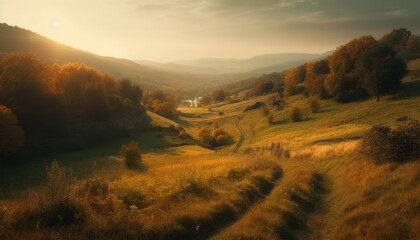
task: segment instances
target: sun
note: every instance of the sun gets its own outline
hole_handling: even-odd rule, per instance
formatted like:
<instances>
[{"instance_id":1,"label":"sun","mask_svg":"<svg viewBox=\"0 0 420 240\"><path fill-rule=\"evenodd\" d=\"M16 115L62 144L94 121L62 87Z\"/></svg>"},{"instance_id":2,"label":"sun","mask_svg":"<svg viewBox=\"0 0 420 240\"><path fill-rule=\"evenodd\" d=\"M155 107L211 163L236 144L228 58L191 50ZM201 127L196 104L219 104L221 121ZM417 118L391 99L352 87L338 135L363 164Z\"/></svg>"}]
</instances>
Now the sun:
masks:
<instances>
[{"instance_id":1,"label":"sun","mask_svg":"<svg viewBox=\"0 0 420 240\"><path fill-rule=\"evenodd\" d=\"M54 29L58 29L60 25L60 22L58 21L53 21L52 26Z\"/></svg>"}]
</instances>

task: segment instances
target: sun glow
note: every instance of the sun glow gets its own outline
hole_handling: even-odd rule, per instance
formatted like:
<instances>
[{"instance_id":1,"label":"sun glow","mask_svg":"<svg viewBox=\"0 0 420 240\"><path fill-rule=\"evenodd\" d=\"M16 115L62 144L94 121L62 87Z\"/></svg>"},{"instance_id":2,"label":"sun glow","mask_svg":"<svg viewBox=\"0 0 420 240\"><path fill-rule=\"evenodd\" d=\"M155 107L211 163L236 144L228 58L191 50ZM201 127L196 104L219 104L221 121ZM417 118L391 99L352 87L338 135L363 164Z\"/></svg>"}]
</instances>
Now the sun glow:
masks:
<instances>
[{"instance_id":1,"label":"sun glow","mask_svg":"<svg viewBox=\"0 0 420 240\"><path fill-rule=\"evenodd\" d=\"M58 21L53 21L52 26L54 29L58 29L60 25L60 22Z\"/></svg>"}]
</instances>

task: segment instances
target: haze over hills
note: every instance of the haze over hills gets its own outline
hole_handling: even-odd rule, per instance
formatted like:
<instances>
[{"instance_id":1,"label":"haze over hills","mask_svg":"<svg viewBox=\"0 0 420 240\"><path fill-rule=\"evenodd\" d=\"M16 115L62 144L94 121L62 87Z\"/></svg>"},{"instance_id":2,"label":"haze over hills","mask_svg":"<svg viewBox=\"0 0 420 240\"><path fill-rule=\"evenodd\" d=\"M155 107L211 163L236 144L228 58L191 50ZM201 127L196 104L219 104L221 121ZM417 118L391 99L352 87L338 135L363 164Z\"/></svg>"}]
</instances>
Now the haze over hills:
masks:
<instances>
[{"instance_id":1,"label":"haze over hills","mask_svg":"<svg viewBox=\"0 0 420 240\"><path fill-rule=\"evenodd\" d=\"M205 58L190 60L183 60L166 63L160 63L142 60L138 60L134 61L112 57L101 56L64 45L49 39L33 32L17 27L13 27L3 23L0 26L0 53L23 52L31 52L35 54L42 60L50 64L57 63L62 65L71 62L83 63L88 66L95 68L102 73L107 72L113 75L117 78L127 78L138 84L143 88L147 90L159 87L165 89L192 88L201 88L212 87L257 76L264 73L279 72L283 71L290 67L302 64L313 59L322 58L330 54L330 52L322 54L292 53L272 54L256 56L248 59L227 59Z\"/></svg>"},{"instance_id":2,"label":"haze over hills","mask_svg":"<svg viewBox=\"0 0 420 240\"><path fill-rule=\"evenodd\" d=\"M188 60L182 60L165 63L160 63L142 60L136 60L136 62L143 65L156 67L168 70L177 71L182 71L194 73L207 74L245 73L256 74L261 74L275 72L280 72L294 66L300 65L311 60L324 58L332 53L334 51L330 51L321 54L307 53L283 53L260 55L245 59L208 58L204 58Z\"/></svg>"},{"instance_id":3,"label":"haze over hills","mask_svg":"<svg viewBox=\"0 0 420 240\"><path fill-rule=\"evenodd\" d=\"M117 78L127 78L138 84L145 89L164 88L171 89L201 87L208 87L217 85L229 81L239 80L250 76L247 74L243 74L224 76L218 76L185 72L181 71L173 71L147 66L140 65L130 60L101 56L67 46L56 42L33 32L17 27L13 27L3 23L0 26L0 53L23 52L31 52L35 54L42 60L51 64L55 63L64 64L71 62L83 63L88 66L95 68L102 73L107 72L113 75Z\"/></svg>"}]
</instances>

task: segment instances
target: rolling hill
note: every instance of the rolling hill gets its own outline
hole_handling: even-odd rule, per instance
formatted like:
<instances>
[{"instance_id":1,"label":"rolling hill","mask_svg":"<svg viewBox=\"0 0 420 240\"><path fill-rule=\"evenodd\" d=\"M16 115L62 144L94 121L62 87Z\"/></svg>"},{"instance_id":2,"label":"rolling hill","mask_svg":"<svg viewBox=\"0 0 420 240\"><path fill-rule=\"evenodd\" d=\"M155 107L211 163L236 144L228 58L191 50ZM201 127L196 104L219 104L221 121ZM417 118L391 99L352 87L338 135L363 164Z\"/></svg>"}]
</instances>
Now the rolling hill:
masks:
<instances>
[{"instance_id":1,"label":"rolling hill","mask_svg":"<svg viewBox=\"0 0 420 240\"><path fill-rule=\"evenodd\" d=\"M213 71L217 71L221 73L247 72L262 73L280 72L290 67L299 65L314 59L324 58L332 53L331 51L322 54L300 53L284 53L260 55L245 59L239 59L205 58L190 60L182 60L170 63L180 66L185 66L203 69L207 69Z\"/></svg>"},{"instance_id":2,"label":"rolling hill","mask_svg":"<svg viewBox=\"0 0 420 240\"><path fill-rule=\"evenodd\" d=\"M196 88L213 87L224 84L254 77L264 73L279 72L283 71L290 67L302 64L313 59L322 58L330 54L330 52L322 54L292 53L272 54L256 56L248 59L225 59L205 58L193 60L183 60L166 63L158 63L149 61L139 60L134 61L112 57L102 56L61 44L31 31L1 23L0 26L0 58L2 53L21 52L30 52L35 54L42 60L50 64L57 63L62 65L71 62L78 62L94 68L103 73L107 72L113 75L117 78L127 78L138 84L144 89L149 90L159 87L165 89Z\"/></svg>"},{"instance_id":3,"label":"rolling hill","mask_svg":"<svg viewBox=\"0 0 420 240\"><path fill-rule=\"evenodd\" d=\"M239 80L250 75L249 74L243 75L218 76L205 74L191 73L184 71L176 71L164 70L159 68L141 65L129 60L102 56L73 48L56 42L33 32L17 27L13 27L3 23L0 26L0 53L23 52L30 52L35 54L42 60L51 64L55 63L64 64L71 62L78 62L97 69L102 73L107 72L118 78L127 78L138 84L147 90L156 88L157 87L165 89L190 88L209 86L220 84L229 81Z\"/></svg>"}]
</instances>

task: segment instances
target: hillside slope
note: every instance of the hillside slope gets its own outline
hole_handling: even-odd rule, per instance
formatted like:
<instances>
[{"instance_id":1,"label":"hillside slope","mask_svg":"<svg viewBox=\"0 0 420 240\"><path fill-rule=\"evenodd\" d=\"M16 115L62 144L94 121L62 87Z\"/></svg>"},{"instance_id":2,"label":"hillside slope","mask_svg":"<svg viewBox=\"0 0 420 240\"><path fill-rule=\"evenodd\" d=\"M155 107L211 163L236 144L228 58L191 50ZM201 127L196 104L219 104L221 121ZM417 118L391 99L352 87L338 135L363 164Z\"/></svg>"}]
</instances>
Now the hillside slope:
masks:
<instances>
[{"instance_id":1,"label":"hillside slope","mask_svg":"<svg viewBox=\"0 0 420 240\"><path fill-rule=\"evenodd\" d=\"M299 65L311 60L325 57L331 54L333 52L328 52L320 54L300 53L286 53L272 54L260 55L245 59L234 59L212 58L205 58L189 60L182 60L169 63L176 66L193 68L210 71L214 72L214 71L222 73L247 72L258 73L269 73L282 71L290 67Z\"/></svg>"},{"instance_id":2,"label":"hillside slope","mask_svg":"<svg viewBox=\"0 0 420 240\"><path fill-rule=\"evenodd\" d=\"M107 72L113 75L117 78L128 78L140 85L145 89L152 89L157 87L171 89L184 88L205 87L223 83L230 80L238 80L241 78L223 78L202 74L196 74L179 71L174 71L164 70L157 68L143 66L129 60L101 56L77 49L58 43L40 35L17 27L13 27L3 23L0 26L0 53L23 52L31 52L37 55L41 59L51 64L55 63L64 64L71 62L78 62L97 69L102 73Z\"/></svg>"}]
</instances>

